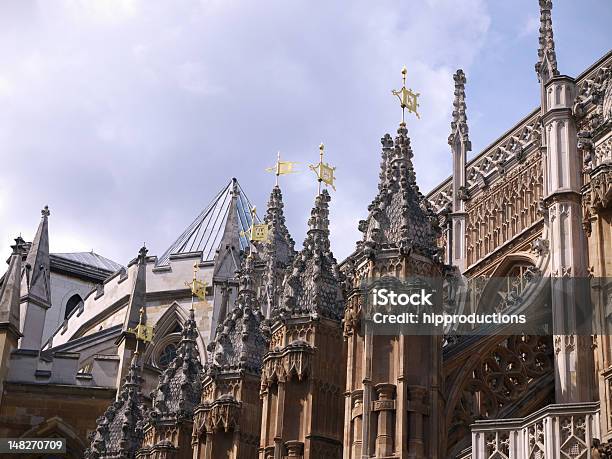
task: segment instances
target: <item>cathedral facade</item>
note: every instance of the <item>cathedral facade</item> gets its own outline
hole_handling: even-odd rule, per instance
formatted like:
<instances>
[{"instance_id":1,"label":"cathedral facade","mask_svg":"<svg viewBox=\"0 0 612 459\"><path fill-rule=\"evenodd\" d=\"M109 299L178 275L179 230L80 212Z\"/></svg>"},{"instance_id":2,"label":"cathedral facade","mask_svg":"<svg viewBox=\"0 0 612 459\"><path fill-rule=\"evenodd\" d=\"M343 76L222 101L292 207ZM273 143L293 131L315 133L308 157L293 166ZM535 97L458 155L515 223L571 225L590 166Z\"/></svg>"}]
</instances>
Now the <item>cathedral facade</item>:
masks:
<instances>
[{"instance_id":1,"label":"cathedral facade","mask_svg":"<svg viewBox=\"0 0 612 459\"><path fill-rule=\"evenodd\" d=\"M261 221L237 179L232 179L162 255L152 257L144 246L126 267L93 253L49 253L51 211L45 207L31 243L17 237L0 285L0 438L65 438L68 458L215 459L361 459L365 458L550 459L612 457L612 282L605 281L612 268L612 51L574 78L558 71L552 24L552 0L540 0L540 33L536 75L541 92L540 106L469 161L470 144L467 110L468 79L461 69L454 74L454 103L448 141L453 167L451 177L426 195L418 189L408 128L402 121L394 134L382 136L378 192L367 208L367 218L356 223L363 236L350 256L338 263L330 247L329 193L324 189L315 197L304 242L298 250L285 224L281 188L274 186ZM554 326L546 334L460 333L451 327L442 334L369 334L363 283L416 276L441 279L448 285L465 285L467 290L448 288L453 308L466 312L507 311L542 302ZM581 321L581 296L564 286L567 279L590 279L593 308L593 333L571 332L571 325ZM265 224L267 236L253 240L252 227Z\"/></svg>"}]
</instances>

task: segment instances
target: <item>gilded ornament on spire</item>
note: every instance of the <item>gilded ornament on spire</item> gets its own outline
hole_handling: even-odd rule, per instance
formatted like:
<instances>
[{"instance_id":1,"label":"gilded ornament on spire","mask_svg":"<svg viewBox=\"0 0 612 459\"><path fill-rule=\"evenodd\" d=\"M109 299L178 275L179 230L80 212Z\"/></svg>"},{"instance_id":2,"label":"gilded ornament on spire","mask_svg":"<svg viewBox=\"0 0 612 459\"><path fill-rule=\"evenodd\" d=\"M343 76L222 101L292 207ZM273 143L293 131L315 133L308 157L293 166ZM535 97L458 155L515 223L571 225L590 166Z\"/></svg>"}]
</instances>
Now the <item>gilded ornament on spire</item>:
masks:
<instances>
[{"instance_id":1,"label":"gilded ornament on spire","mask_svg":"<svg viewBox=\"0 0 612 459\"><path fill-rule=\"evenodd\" d=\"M283 175L300 172L294 169L294 166L300 163L291 161L281 161L280 152L277 152L277 160L274 166L266 168L266 171L269 172L274 173L276 177L276 181L275 183L278 187L278 176Z\"/></svg>"},{"instance_id":2,"label":"gilded ornament on spire","mask_svg":"<svg viewBox=\"0 0 612 459\"><path fill-rule=\"evenodd\" d=\"M334 175L336 168L331 166L329 163L323 163L324 151L324 145L322 142L319 147L319 151L320 159L319 163L311 165L308 167L316 174L318 183L318 194L322 193L321 192L321 184L324 183L329 186L335 191L336 189L334 183L336 178Z\"/></svg>"},{"instance_id":3,"label":"gilded ornament on spire","mask_svg":"<svg viewBox=\"0 0 612 459\"><path fill-rule=\"evenodd\" d=\"M197 297L199 300L204 301L206 300L206 286L207 286L206 282L197 279L197 273L199 270L198 263L194 261L193 270L193 277L190 283L186 282L185 285L191 289L192 294L192 298L191 309L193 309L193 303L194 297Z\"/></svg>"},{"instance_id":4,"label":"gilded ornament on spire","mask_svg":"<svg viewBox=\"0 0 612 459\"><path fill-rule=\"evenodd\" d=\"M240 236L248 236L251 242L266 242L270 237L270 229L269 224L265 223L256 223L259 219L256 212L256 208L257 207L253 206L250 211L251 217L251 225L248 231L242 231Z\"/></svg>"},{"instance_id":5,"label":"gilded ornament on spire","mask_svg":"<svg viewBox=\"0 0 612 459\"><path fill-rule=\"evenodd\" d=\"M406 89L406 82L407 68L404 66L401 71L402 75L403 85L401 89L397 90L392 90L393 95L397 96L400 101L402 110L402 124L406 123L405 122L405 113L406 109L409 113L414 113L419 120L420 116L417 110L419 106L418 102L418 98L420 95L420 93L415 93L410 89Z\"/></svg>"},{"instance_id":6,"label":"gilded ornament on spire","mask_svg":"<svg viewBox=\"0 0 612 459\"><path fill-rule=\"evenodd\" d=\"M139 322L137 326L133 328L128 328L127 332L134 334L138 342L148 343L152 341L153 335L153 327L146 325L146 320L143 320L144 314L144 308L141 307L139 311ZM138 344L137 346L136 352L138 352Z\"/></svg>"}]
</instances>

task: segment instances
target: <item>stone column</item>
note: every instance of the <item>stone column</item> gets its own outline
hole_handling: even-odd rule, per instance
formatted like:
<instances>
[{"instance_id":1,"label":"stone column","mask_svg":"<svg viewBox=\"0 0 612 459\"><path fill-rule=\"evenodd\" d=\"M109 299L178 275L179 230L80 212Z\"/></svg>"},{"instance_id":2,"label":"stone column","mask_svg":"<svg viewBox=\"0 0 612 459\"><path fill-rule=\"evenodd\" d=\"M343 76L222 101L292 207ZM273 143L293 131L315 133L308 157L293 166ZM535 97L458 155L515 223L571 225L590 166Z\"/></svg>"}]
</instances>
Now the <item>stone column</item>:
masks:
<instances>
[{"instance_id":1,"label":"stone column","mask_svg":"<svg viewBox=\"0 0 612 459\"><path fill-rule=\"evenodd\" d=\"M363 417L363 390L357 390L352 395L352 402L353 406L350 415L350 419L352 419L352 435L351 458L356 459L361 459L362 455L362 433L363 425L362 427ZM347 455L348 451L345 451L345 457L349 457Z\"/></svg>"},{"instance_id":2,"label":"stone column","mask_svg":"<svg viewBox=\"0 0 612 459\"><path fill-rule=\"evenodd\" d=\"M378 416L378 426L376 440L376 455L379 457L385 457L393 454L394 440L394 421L395 401L394 399L395 385L382 383L376 385L375 388L377 395L377 400L372 402L372 411L377 412Z\"/></svg>"},{"instance_id":3,"label":"stone column","mask_svg":"<svg viewBox=\"0 0 612 459\"><path fill-rule=\"evenodd\" d=\"M587 251L586 240L582 224L581 194L582 178L582 164L577 149L577 132L571 108L574 99L575 83L571 77L555 76L544 85L542 110L543 136L546 163L545 202L548 208L550 259L550 270L552 277L552 310L554 327L559 334L554 336L555 356L555 386L557 403L592 401L594 397L594 367L591 337L575 333L579 318L579 292L573 291L580 286L576 279L587 279Z\"/></svg>"},{"instance_id":4,"label":"stone column","mask_svg":"<svg viewBox=\"0 0 612 459\"><path fill-rule=\"evenodd\" d=\"M285 446L287 450L287 459L300 459L303 457L304 445L302 442L295 440L285 442Z\"/></svg>"},{"instance_id":5,"label":"stone column","mask_svg":"<svg viewBox=\"0 0 612 459\"><path fill-rule=\"evenodd\" d=\"M285 397L285 381L278 381L278 397L277 404L276 423L276 427L274 441L275 445L274 450L274 459L283 459L283 447L284 447L282 438L283 432L284 411Z\"/></svg>"},{"instance_id":6,"label":"stone column","mask_svg":"<svg viewBox=\"0 0 612 459\"><path fill-rule=\"evenodd\" d=\"M424 435L425 428L424 423L424 417L428 412L424 399L428 392L426 388L419 386L408 386L408 393L409 397L408 410L410 419L409 424L409 439L408 449L410 457L423 458L425 446Z\"/></svg>"}]
</instances>

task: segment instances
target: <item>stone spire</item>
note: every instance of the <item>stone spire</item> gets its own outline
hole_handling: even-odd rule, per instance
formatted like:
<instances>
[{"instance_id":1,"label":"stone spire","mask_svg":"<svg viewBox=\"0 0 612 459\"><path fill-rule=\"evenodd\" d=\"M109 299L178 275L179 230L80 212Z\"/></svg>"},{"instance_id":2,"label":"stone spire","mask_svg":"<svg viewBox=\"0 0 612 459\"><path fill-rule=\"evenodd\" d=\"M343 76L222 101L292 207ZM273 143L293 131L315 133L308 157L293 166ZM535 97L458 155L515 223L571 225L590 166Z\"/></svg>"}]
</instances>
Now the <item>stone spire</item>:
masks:
<instances>
[{"instance_id":1,"label":"stone spire","mask_svg":"<svg viewBox=\"0 0 612 459\"><path fill-rule=\"evenodd\" d=\"M137 327L140 321L140 315L142 310L142 318L146 323L146 287L147 283L146 278L147 248L143 246L139 251L137 258L129 263L129 268L136 264L135 272L131 292L126 309L121 333L115 343L118 346L117 351L119 358L119 367L116 378L116 387L120 387L121 382L126 377L139 343L135 335L132 331Z\"/></svg>"},{"instance_id":2,"label":"stone spire","mask_svg":"<svg viewBox=\"0 0 612 459\"><path fill-rule=\"evenodd\" d=\"M237 372L246 371L255 374L259 373L262 360L267 347L266 331L263 327L265 320L257 303L253 273L254 256L250 255L246 258L243 269L239 271L239 289L235 307L217 328L215 339L207 346L211 356L211 362L208 368L208 373L213 374L221 372Z\"/></svg>"},{"instance_id":3,"label":"stone spire","mask_svg":"<svg viewBox=\"0 0 612 459\"><path fill-rule=\"evenodd\" d=\"M263 279L264 287L262 306L268 316L272 310L277 309L281 292L281 286L285 270L291 263L295 255L294 243L285 224L285 219L283 210L284 206L280 187L278 185L273 188L268 202L266 214L264 218L264 223L268 224L270 228L270 233L268 241L262 243L261 258L266 264Z\"/></svg>"},{"instance_id":4,"label":"stone spire","mask_svg":"<svg viewBox=\"0 0 612 459\"><path fill-rule=\"evenodd\" d=\"M11 256L8 261L9 267L4 277L4 281L0 287L0 330L4 329L11 333L17 338L22 337L19 331L20 321L20 303L21 271L22 257L24 250L25 242L20 236L15 239L15 243L12 247L13 251Z\"/></svg>"},{"instance_id":5,"label":"stone spire","mask_svg":"<svg viewBox=\"0 0 612 459\"><path fill-rule=\"evenodd\" d=\"M463 70L459 69L454 76L455 87L454 94L454 108L452 113L451 130L448 140L452 153L453 172L452 179L453 186L452 191L451 213L445 225L446 255L446 262L457 267L462 271L466 268L466 252L465 233L466 223L465 202L468 197L468 189L466 185L466 174L467 152L471 150L466 112L465 91L466 78Z\"/></svg>"},{"instance_id":6,"label":"stone spire","mask_svg":"<svg viewBox=\"0 0 612 459\"><path fill-rule=\"evenodd\" d=\"M545 84L554 76L559 75L557 64L553 34L552 19L551 15L552 5L552 0L539 0L540 12L540 19L538 61L535 65L535 70L541 83Z\"/></svg>"},{"instance_id":7,"label":"stone spire","mask_svg":"<svg viewBox=\"0 0 612 459\"><path fill-rule=\"evenodd\" d=\"M240 250L240 229L238 221L238 212L237 208L240 191L237 180L233 177L232 181L231 202L229 206L225 225L218 250L215 256L214 276L219 276L232 277L236 269L239 269L239 259L238 254Z\"/></svg>"},{"instance_id":8,"label":"stone spire","mask_svg":"<svg viewBox=\"0 0 612 459\"><path fill-rule=\"evenodd\" d=\"M303 248L297 255L290 268L285 281L282 300L281 316L307 315L314 317L322 316L334 320L340 320L343 309L343 303L339 280L339 275L337 263L330 249L329 232L329 206L330 196L325 188L316 198L308 223L309 227Z\"/></svg>"},{"instance_id":9,"label":"stone spire","mask_svg":"<svg viewBox=\"0 0 612 459\"><path fill-rule=\"evenodd\" d=\"M429 257L437 253L436 240L438 234L437 219L428 201L421 193L417 185L412 159L413 155L405 123L400 123L394 142L388 133L381 139L382 147L382 158L378 193L368 208L369 214L366 220L360 221L359 228L364 234L362 241L358 242L357 252L367 256L372 256L375 250L399 248L404 254L414 250Z\"/></svg>"},{"instance_id":10,"label":"stone spire","mask_svg":"<svg viewBox=\"0 0 612 459\"><path fill-rule=\"evenodd\" d=\"M123 334L128 333L128 330L138 326L140 315L140 309L144 308L146 318L146 264L148 251L144 245L139 251L137 258L132 263L137 263L137 269L132 288L131 293L126 312L122 329Z\"/></svg>"},{"instance_id":11,"label":"stone spire","mask_svg":"<svg viewBox=\"0 0 612 459\"><path fill-rule=\"evenodd\" d=\"M143 403L143 397L141 391L142 378L141 371L138 361L140 353L136 352L133 357L126 377L116 401L110 405L104 414L97 419L97 426L91 437L91 446L85 452L85 459L99 459L134 458L137 450L142 442L144 421L146 414Z\"/></svg>"},{"instance_id":12,"label":"stone spire","mask_svg":"<svg viewBox=\"0 0 612 459\"><path fill-rule=\"evenodd\" d=\"M159 383L153 397L153 409L150 414L150 421L152 425L168 420L175 421L190 420L193 416L195 406L199 403L202 389L201 374L203 369L199 359L196 341L198 336L198 332L194 316L194 310L191 308L188 320L183 324L182 337L175 357L160 377Z\"/></svg>"},{"instance_id":13,"label":"stone spire","mask_svg":"<svg viewBox=\"0 0 612 459\"><path fill-rule=\"evenodd\" d=\"M213 310L211 326L213 330L217 329L219 324L223 322L228 312L235 300L235 285L236 281L235 276L236 271L240 269L240 227L238 219L238 207L240 192L240 188L236 179L233 177L232 182L231 200L227 211L227 215L220 243L214 257L213 280L212 284L213 288Z\"/></svg>"},{"instance_id":14,"label":"stone spire","mask_svg":"<svg viewBox=\"0 0 612 459\"><path fill-rule=\"evenodd\" d=\"M471 151L471 144L469 138L469 133L467 121L465 95L465 90L466 78L462 69L458 69L453 77L455 83L454 98L453 104L454 108L452 113L451 130L448 141L449 145L453 145L458 137L460 141L468 143L467 151Z\"/></svg>"},{"instance_id":15,"label":"stone spire","mask_svg":"<svg viewBox=\"0 0 612 459\"><path fill-rule=\"evenodd\" d=\"M20 343L20 347L26 349L40 349L42 341L46 311L51 305L50 278L50 268L48 222L50 211L46 205L41 212L42 217L38 229L29 249L25 266L25 275L22 280L22 294L21 303L26 305L21 309L24 313L22 333L23 337Z\"/></svg>"}]
</instances>

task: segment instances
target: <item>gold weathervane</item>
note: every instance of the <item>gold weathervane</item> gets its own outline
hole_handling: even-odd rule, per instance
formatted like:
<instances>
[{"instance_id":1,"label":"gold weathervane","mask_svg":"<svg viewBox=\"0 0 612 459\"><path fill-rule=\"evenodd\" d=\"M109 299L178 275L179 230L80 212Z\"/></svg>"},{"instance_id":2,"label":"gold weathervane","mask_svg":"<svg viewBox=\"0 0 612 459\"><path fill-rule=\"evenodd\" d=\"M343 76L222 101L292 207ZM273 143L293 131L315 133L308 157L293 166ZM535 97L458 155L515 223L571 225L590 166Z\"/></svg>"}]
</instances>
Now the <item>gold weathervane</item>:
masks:
<instances>
[{"instance_id":1,"label":"gold weathervane","mask_svg":"<svg viewBox=\"0 0 612 459\"><path fill-rule=\"evenodd\" d=\"M275 185L278 186L278 176L283 175L300 172L295 170L294 171L294 166L300 163L289 161L281 161L280 152L277 152L277 160L275 165L271 167L264 169L268 172L274 173L276 177Z\"/></svg>"},{"instance_id":2,"label":"gold weathervane","mask_svg":"<svg viewBox=\"0 0 612 459\"><path fill-rule=\"evenodd\" d=\"M137 340L146 343L151 342L153 338L153 334L154 330L152 326L149 326L144 323L143 322L144 308L140 308L139 313L139 321L138 325L134 328L128 328L127 332L134 334Z\"/></svg>"},{"instance_id":3,"label":"gold weathervane","mask_svg":"<svg viewBox=\"0 0 612 459\"><path fill-rule=\"evenodd\" d=\"M206 297L206 282L197 279L197 273L199 270L197 261L193 266L193 277L191 282L186 282L185 285L191 288L192 296L192 310L193 308L193 302L195 296L201 301L205 301Z\"/></svg>"},{"instance_id":4,"label":"gold weathervane","mask_svg":"<svg viewBox=\"0 0 612 459\"><path fill-rule=\"evenodd\" d=\"M418 100L420 93L415 93L410 89L406 89L406 78L407 70L404 65L401 72L402 73L403 85L400 90L393 90L391 91L393 95L397 96L400 101L402 109L402 123L405 123L405 110L411 113L414 113L419 120L420 116L417 111L418 107L419 107Z\"/></svg>"},{"instance_id":5,"label":"gold weathervane","mask_svg":"<svg viewBox=\"0 0 612 459\"><path fill-rule=\"evenodd\" d=\"M250 236L249 238L251 242L257 241L260 242L264 242L268 240L270 236L270 229L269 224L265 223L255 223L258 219L256 212L256 207L251 208L251 219ZM246 235L246 232L241 232L241 235Z\"/></svg>"},{"instance_id":6,"label":"gold weathervane","mask_svg":"<svg viewBox=\"0 0 612 459\"><path fill-rule=\"evenodd\" d=\"M318 192L320 195L321 189L321 184L322 182L331 187L335 191L336 189L334 183L336 178L334 175L336 168L329 165L329 163L323 163L324 150L324 146L322 142L319 147L320 159L319 164L310 165L309 168L317 175L318 185Z\"/></svg>"}]
</instances>

